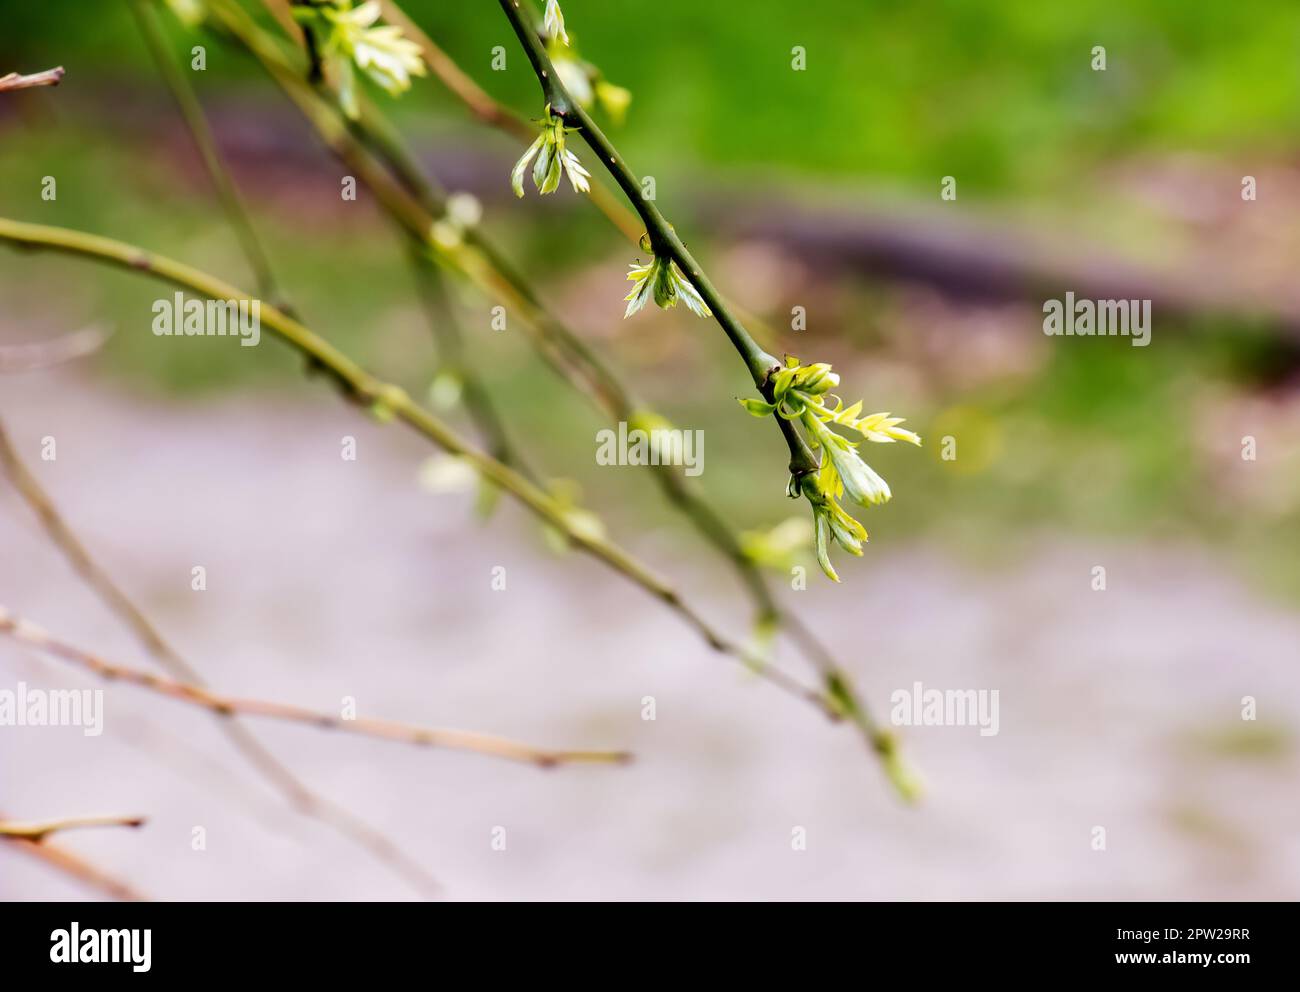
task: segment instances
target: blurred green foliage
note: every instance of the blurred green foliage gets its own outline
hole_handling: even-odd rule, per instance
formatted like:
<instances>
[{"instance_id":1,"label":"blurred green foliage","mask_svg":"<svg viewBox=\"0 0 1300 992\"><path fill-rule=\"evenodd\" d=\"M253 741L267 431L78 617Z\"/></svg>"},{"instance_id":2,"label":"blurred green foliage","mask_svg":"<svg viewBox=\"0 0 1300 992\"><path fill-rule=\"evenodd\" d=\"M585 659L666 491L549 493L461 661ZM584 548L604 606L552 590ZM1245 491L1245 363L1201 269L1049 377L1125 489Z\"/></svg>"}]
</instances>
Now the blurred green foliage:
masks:
<instances>
[{"instance_id":1,"label":"blurred green foliage","mask_svg":"<svg viewBox=\"0 0 1300 992\"><path fill-rule=\"evenodd\" d=\"M1300 6L1271 0L1089 0L1085 2L942 0L918 4L901 0L748 0L744 4L667 0L644 4L567 0L565 8L574 41L581 53L635 93L634 114L623 140L630 154L665 155L740 166L764 165L932 188L938 176L960 173L968 191L1053 192L1121 149L1180 147L1222 151L1224 145L1287 148L1300 123ZM64 62L87 74L148 72L122 2L45 1L7 5L0 57L31 69ZM536 87L493 0L406 0L406 9L494 94L523 109L536 104ZM509 52L509 71L489 72L494 45ZM1099 44L1107 49L1107 72L1091 71L1091 50ZM807 71L791 71L793 46L807 49ZM219 77L245 72L214 59L209 70Z\"/></svg>"}]
</instances>

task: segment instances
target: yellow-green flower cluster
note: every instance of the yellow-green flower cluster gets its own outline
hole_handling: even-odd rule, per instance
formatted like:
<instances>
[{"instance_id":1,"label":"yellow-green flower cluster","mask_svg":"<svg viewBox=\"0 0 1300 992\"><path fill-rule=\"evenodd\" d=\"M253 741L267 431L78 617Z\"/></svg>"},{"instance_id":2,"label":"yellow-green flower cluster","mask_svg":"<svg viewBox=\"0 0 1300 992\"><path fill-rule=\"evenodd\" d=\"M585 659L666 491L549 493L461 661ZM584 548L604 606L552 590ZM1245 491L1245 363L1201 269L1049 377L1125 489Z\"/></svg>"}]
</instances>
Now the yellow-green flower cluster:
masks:
<instances>
[{"instance_id":1,"label":"yellow-green flower cluster","mask_svg":"<svg viewBox=\"0 0 1300 992\"><path fill-rule=\"evenodd\" d=\"M574 152L566 147L566 128L563 118L554 114L548 104L544 118L540 121L541 131L538 137L517 162L512 172L511 183L517 197L524 197L524 178L529 164L536 157L532 172L534 185L542 195L555 192L563 176L567 176L575 192L590 192L590 173L584 168Z\"/></svg>"},{"instance_id":2,"label":"yellow-green flower cluster","mask_svg":"<svg viewBox=\"0 0 1300 992\"><path fill-rule=\"evenodd\" d=\"M898 426L904 420L883 412L861 417L862 401L847 407L831 392L841 380L828 363L801 365L797 359L788 356L784 367L772 375L772 402L745 398L739 402L755 417L774 415L802 425L812 449L823 452L819 469L815 472L791 478L787 493L794 498L805 496L813 509L817 558L826 575L837 582L838 577L830 562L829 549L832 540L847 552L860 556L868 533L839 503L844 498L867 508L891 499L890 486L859 456L857 443L830 429L833 424L860 433L866 440L878 443L905 441L919 446L922 440L912 431Z\"/></svg>"},{"instance_id":3,"label":"yellow-green flower cluster","mask_svg":"<svg viewBox=\"0 0 1300 992\"><path fill-rule=\"evenodd\" d=\"M356 119L360 112L355 82L354 66L392 96L397 96L409 89L412 76L424 77L427 73L419 45L403 37L401 27L390 25L374 26L381 14L381 7L377 0L367 0L355 8L349 0L336 0L331 4L294 7L294 16L315 39L322 60L328 67L338 90L340 107L349 118Z\"/></svg>"},{"instance_id":4,"label":"yellow-green flower cluster","mask_svg":"<svg viewBox=\"0 0 1300 992\"><path fill-rule=\"evenodd\" d=\"M544 32L553 40L568 46L570 42L565 26L564 16L557 0L547 0L544 14L543 27Z\"/></svg>"},{"instance_id":5,"label":"yellow-green flower cluster","mask_svg":"<svg viewBox=\"0 0 1300 992\"><path fill-rule=\"evenodd\" d=\"M712 316L712 312L695 287L686 277L674 260L653 254L648 263L631 265L627 278L635 284L625 299L628 303L625 313L625 319L640 311L652 297L659 308L674 308L680 299L695 314L702 317Z\"/></svg>"}]
</instances>

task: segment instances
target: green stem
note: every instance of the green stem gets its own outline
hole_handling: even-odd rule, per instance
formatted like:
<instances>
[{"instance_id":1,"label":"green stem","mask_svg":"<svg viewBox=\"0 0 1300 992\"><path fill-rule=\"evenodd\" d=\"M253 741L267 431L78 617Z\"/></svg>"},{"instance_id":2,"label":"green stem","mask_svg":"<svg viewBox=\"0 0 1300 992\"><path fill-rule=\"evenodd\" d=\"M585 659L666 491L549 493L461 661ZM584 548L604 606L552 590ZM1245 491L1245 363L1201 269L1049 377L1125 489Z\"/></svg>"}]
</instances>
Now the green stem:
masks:
<instances>
[{"instance_id":1,"label":"green stem","mask_svg":"<svg viewBox=\"0 0 1300 992\"><path fill-rule=\"evenodd\" d=\"M589 114L567 91L529 17L522 12L520 0L498 0L525 51L552 112L578 131L643 220L655 255L672 259L692 282L745 363L759 391L766 401L773 402L772 375L781 365L755 342L654 202L645 197L641 181ZM804 644L821 671L830 696L837 699L845 715L854 720L880 757L892 782L906 799L915 797L915 783L899 759L893 738L878 728L858 696L850 679L802 623L791 623L788 614L784 620ZM789 471L797 480L816 473L820 467L817 457L792 422L775 417L790 455Z\"/></svg>"},{"instance_id":2,"label":"green stem","mask_svg":"<svg viewBox=\"0 0 1300 992\"><path fill-rule=\"evenodd\" d=\"M580 132L585 141L626 196L645 224L652 249L657 256L671 258L697 289L731 342L743 359L759 391L770 403L771 395L770 376L781 364L761 348L744 327L653 201L646 198L640 180L583 107L569 95L551 61L539 36L520 6L521 0L498 0L529 59L551 110ZM783 428L782 432L790 452L792 474L802 475L817 470L816 458L798 432Z\"/></svg>"}]
</instances>

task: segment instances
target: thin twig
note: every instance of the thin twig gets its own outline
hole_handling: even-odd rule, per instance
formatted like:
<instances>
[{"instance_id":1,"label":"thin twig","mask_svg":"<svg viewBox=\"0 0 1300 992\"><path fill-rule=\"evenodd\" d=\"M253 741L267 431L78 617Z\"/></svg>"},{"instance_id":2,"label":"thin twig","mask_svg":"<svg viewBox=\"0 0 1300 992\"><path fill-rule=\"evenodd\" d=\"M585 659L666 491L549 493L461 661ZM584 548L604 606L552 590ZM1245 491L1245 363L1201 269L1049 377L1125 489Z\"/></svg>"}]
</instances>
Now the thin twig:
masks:
<instances>
[{"instance_id":1,"label":"thin twig","mask_svg":"<svg viewBox=\"0 0 1300 992\"><path fill-rule=\"evenodd\" d=\"M299 38L307 34L294 18L292 10L294 4L293 0L265 0L265 5L282 29L292 37Z\"/></svg>"},{"instance_id":2,"label":"thin twig","mask_svg":"<svg viewBox=\"0 0 1300 992\"><path fill-rule=\"evenodd\" d=\"M22 823L4 820L0 820L0 837L31 840L38 843L55 833L67 830L100 827L119 827L138 828L147 821L141 816L124 816L102 815L96 816L67 817L54 820Z\"/></svg>"},{"instance_id":3,"label":"thin twig","mask_svg":"<svg viewBox=\"0 0 1300 992\"><path fill-rule=\"evenodd\" d=\"M57 86L66 73L62 66L29 75L21 75L16 72L12 72L0 78L0 92L14 91L24 89L52 86Z\"/></svg>"},{"instance_id":4,"label":"thin twig","mask_svg":"<svg viewBox=\"0 0 1300 992\"><path fill-rule=\"evenodd\" d=\"M482 122L496 128L513 137L531 142L535 136L535 127L524 118L495 100L440 47L431 38L399 5L391 0L380 0L384 20L401 28L404 35L419 45L425 62L440 81ZM626 208L617 203L617 209L627 214ZM629 213L630 223L636 224ZM632 238L640 237L637 231Z\"/></svg>"},{"instance_id":5,"label":"thin twig","mask_svg":"<svg viewBox=\"0 0 1300 992\"><path fill-rule=\"evenodd\" d=\"M78 882L111 898L123 901L143 901L146 897L131 886L106 873L83 858L55 844L17 837L4 837L0 842L0 846L9 846L50 866ZM0 821L5 817L0 810Z\"/></svg>"},{"instance_id":6,"label":"thin twig","mask_svg":"<svg viewBox=\"0 0 1300 992\"><path fill-rule=\"evenodd\" d=\"M463 751L546 768L579 763L624 763L631 758L627 752L543 749L497 736L469 731L424 727L376 719L346 718L289 704L222 695L197 685L176 681L105 660L54 637L42 629L14 615L0 605L0 632L50 655L81 667L109 681L123 682L223 715L239 715L306 724L320 729L350 733L424 747Z\"/></svg>"}]
</instances>

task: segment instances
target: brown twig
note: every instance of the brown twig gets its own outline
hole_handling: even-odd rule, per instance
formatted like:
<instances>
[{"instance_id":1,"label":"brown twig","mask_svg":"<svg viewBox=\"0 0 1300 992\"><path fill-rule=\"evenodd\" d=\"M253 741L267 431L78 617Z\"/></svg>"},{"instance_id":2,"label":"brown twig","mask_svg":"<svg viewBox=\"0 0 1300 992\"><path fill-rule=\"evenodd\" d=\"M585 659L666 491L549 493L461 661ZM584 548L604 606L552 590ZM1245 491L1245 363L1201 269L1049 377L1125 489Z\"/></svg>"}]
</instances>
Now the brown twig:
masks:
<instances>
[{"instance_id":1,"label":"brown twig","mask_svg":"<svg viewBox=\"0 0 1300 992\"><path fill-rule=\"evenodd\" d=\"M146 897L129 885L106 873L80 856L54 844L26 838L6 835L0 842L0 846L6 845L43 862L88 887L97 890L111 898L124 901L143 901ZM0 810L0 821L4 820L4 813Z\"/></svg>"},{"instance_id":2,"label":"brown twig","mask_svg":"<svg viewBox=\"0 0 1300 992\"><path fill-rule=\"evenodd\" d=\"M241 715L301 723L327 730L333 730L416 745L462 751L548 768L571 763L624 763L631 758L627 752L543 749L490 734L452 729L431 728L374 719L349 719L295 705L223 695L199 686L158 676L152 673L109 662L58 639L0 606L0 632L38 649L48 655L72 663L107 680L123 682L224 715Z\"/></svg>"},{"instance_id":3,"label":"brown twig","mask_svg":"<svg viewBox=\"0 0 1300 992\"><path fill-rule=\"evenodd\" d=\"M92 816L66 817L54 820L23 823L0 819L0 837L15 839L24 839L40 843L52 834L67 830L97 827L119 827L138 828L147 821L141 816L126 816L102 815Z\"/></svg>"},{"instance_id":4,"label":"brown twig","mask_svg":"<svg viewBox=\"0 0 1300 992\"><path fill-rule=\"evenodd\" d=\"M147 898L137 890L103 871L81 857L61 847L24 839L12 839L7 842L19 850L42 861L70 876L79 882L102 892L112 898L123 901L143 901Z\"/></svg>"},{"instance_id":5,"label":"brown twig","mask_svg":"<svg viewBox=\"0 0 1300 992\"><path fill-rule=\"evenodd\" d=\"M12 72L0 78L0 92L51 86L57 86L66 73L62 66L29 75L22 75L16 72Z\"/></svg>"}]
</instances>

